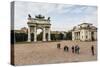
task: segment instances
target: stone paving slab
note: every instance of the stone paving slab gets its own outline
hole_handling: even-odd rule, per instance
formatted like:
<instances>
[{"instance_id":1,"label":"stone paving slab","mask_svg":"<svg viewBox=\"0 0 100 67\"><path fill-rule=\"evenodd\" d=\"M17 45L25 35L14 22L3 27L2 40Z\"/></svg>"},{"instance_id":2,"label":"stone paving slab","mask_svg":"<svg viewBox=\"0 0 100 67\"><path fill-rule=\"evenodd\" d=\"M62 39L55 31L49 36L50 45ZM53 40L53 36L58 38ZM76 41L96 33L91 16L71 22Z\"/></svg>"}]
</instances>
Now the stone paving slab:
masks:
<instances>
[{"instance_id":1,"label":"stone paving slab","mask_svg":"<svg viewBox=\"0 0 100 67\"><path fill-rule=\"evenodd\" d=\"M14 57L15 61L15 65L24 65L39 64L45 64L58 63L73 62L79 62L88 61L92 61L97 60L97 41L89 42L72 41L71 41L60 41L55 42L42 42L32 43L34 42L30 43L21 43L21 44L19 43L14 45L14 52L15 50L14 54L15 58ZM71 46L74 45L79 45L80 47L80 52L79 56L78 54L73 54L71 51ZM91 54L91 45L94 45L95 49L95 54L93 57ZM64 52L63 48L66 44L69 48L69 52ZM57 43L61 43L61 49L57 49Z\"/></svg>"}]
</instances>

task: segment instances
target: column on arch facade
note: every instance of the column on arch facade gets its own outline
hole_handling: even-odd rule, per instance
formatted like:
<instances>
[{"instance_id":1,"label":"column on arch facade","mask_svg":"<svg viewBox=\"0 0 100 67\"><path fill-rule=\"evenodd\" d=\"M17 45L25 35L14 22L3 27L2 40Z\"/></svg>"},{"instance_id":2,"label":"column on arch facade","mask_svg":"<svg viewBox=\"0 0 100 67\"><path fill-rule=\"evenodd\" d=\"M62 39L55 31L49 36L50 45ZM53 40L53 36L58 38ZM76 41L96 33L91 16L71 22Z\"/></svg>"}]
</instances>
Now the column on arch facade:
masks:
<instances>
[{"instance_id":1,"label":"column on arch facade","mask_svg":"<svg viewBox=\"0 0 100 67\"><path fill-rule=\"evenodd\" d=\"M50 28L48 28L48 41L52 41L51 40Z\"/></svg>"},{"instance_id":2,"label":"column on arch facade","mask_svg":"<svg viewBox=\"0 0 100 67\"><path fill-rule=\"evenodd\" d=\"M33 27L34 31L34 42L38 41L37 40L37 32L36 27Z\"/></svg>"},{"instance_id":3,"label":"column on arch facade","mask_svg":"<svg viewBox=\"0 0 100 67\"><path fill-rule=\"evenodd\" d=\"M28 42L31 42L31 27L28 27Z\"/></svg>"},{"instance_id":4,"label":"column on arch facade","mask_svg":"<svg viewBox=\"0 0 100 67\"><path fill-rule=\"evenodd\" d=\"M43 39L41 40L46 41L46 31L44 26L43 31L43 38L42 36Z\"/></svg>"}]
</instances>

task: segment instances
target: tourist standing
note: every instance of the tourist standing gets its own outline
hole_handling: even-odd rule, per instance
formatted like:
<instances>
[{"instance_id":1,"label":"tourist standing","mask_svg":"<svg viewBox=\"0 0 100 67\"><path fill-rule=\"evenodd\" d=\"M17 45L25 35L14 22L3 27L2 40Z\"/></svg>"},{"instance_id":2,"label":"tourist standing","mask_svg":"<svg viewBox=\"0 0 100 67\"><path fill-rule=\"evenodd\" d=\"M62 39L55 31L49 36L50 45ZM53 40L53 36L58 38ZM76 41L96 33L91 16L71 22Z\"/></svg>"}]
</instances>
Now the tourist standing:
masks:
<instances>
[{"instance_id":1,"label":"tourist standing","mask_svg":"<svg viewBox=\"0 0 100 67\"><path fill-rule=\"evenodd\" d=\"M77 54L81 53L80 52L80 48L81 47L77 46Z\"/></svg>"},{"instance_id":2,"label":"tourist standing","mask_svg":"<svg viewBox=\"0 0 100 67\"><path fill-rule=\"evenodd\" d=\"M72 47L71 50L72 48L72 53L76 52L75 51L75 49L73 45Z\"/></svg>"},{"instance_id":3,"label":"tourist standing","mask_svg":"<svg viewBox=\"0 0 100 67\"><path fill-rule=\"evenodd\" d=\"M59 42L57 45L57 48L61 49L59 48L61 48L61 44Z\"/></svg>"},{"instance_id":4,"label":"tourist standing","mask_svg":"<svg viewBox=\"0 0 100 67\"><path fill-rule=\"evenodd\" d=\"M80 53L80 48L77 44L75 47L75 53L78 54Z\"/></svg>"},{"instance_id":5,"label":"tourist standing","mask_svg":"<svg viewBox=\"0 0 100 67\"><path fill-rule=\"evenodd\" d=\"M77 53L77 44L75 47L75 53Z\"/></svg>"}]
</instances>

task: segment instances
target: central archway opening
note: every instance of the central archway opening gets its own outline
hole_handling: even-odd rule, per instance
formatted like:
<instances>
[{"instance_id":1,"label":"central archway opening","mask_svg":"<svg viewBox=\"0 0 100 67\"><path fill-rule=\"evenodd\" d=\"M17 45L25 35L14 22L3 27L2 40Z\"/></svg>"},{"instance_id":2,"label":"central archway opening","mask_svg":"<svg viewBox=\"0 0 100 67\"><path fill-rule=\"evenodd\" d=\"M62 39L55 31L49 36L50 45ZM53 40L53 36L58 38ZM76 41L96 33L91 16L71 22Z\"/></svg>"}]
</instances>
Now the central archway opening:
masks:
<instances>
[{"instance_id":1,"label":"central archway opening","mask_svg":"<svg viewBox=\"0 0 100 67\"><path fill-rule=\"evenodd\" d=\"M43 32L42 29L37 29L37 41L42 41Z\"/></svg>"}]
</instances>

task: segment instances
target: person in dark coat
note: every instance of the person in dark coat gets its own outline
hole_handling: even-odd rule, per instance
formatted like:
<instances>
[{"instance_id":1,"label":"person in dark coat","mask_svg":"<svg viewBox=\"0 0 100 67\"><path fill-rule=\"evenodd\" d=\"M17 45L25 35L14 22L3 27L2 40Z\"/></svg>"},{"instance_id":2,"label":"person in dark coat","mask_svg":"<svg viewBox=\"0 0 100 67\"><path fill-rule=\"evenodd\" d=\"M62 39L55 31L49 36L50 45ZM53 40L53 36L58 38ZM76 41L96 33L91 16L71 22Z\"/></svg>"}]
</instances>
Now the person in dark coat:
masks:
<instances>
[{"instance_id":1,"label":"person in dark coat","mask_svg":"<svg viewBox=\"0 0 100 67\"><path fill-rule=\"evenodd\" d=\"M75 51L75 49L73 45L72 47L72 53L76 52Z\"/></svg>"},{"instance_id":2,"label":"person in dark coat","mask_svg":"<svg viewBox=\"0 0 100 67\"><path fill-rule=\"evenodd\" d=\"M80 48L81 47L77 46L77 54L81 53L80 52Z\"/></svg>"},{"instance_id":3,"label":"person in dark coat","mask_svg":"<svg viewBox=\"0 0 100 67\"><path fill-rule=\"evenodd\" d=\"M91 49L92 54L94 57L94 46L92 44Z\"/></svg>"},{"instance_id":4,"label":"person in dark coat","mask_svg":"<svg viewBox=\"0 0 100 67\"><path fill-rule=\"evenodd\" d=\"M64 51L67 51L68 53L69 49L68 46L64 46Z\"/></svg>"},{"instance_id":5,"label":"person in dark coat","mask_svg":"<svg viewBox=\"0 0 100 67\"><path fill-rule=\"evenodd\" d=\"M77 53L77 44L75 47L75 53Z\"/></svg>"},{"instance_id":6,"label":"person in dark coat","mask_svg":"<svg viewBox=\"0 0 100 67\"><path fill-rule=\"evenodd\" d=\"M78 54L80 53L80 48L77 44L75 47L75 53Z\"/></svg>"},{"instance_id":7,"label":"person in dark coat","mask_svg":"<svg viewBox=\"0 0 100 67\"><path fill-rule=\"evenodd\" d=\"M57 48L61 49L59 48L61 48L61 44L59 42L57 45Z\"/></svg>"}]
</instances>

